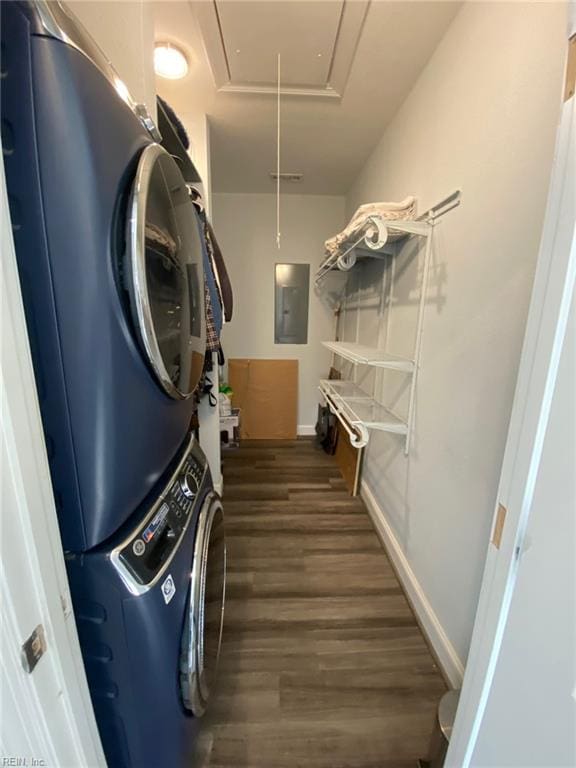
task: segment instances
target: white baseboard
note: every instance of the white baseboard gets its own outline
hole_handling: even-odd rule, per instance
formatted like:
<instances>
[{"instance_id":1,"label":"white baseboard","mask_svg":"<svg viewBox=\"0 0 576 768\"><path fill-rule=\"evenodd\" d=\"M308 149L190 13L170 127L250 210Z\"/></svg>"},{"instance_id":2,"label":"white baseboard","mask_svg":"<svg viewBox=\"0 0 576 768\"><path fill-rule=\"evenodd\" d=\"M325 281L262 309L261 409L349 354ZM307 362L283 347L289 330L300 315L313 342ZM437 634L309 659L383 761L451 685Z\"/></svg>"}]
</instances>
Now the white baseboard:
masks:
<instances>
[{"instance_id":1,"label":"white baseboard","mask_svg":"<svg viewBox=\"0 0 576 768\"><path fill-rule=\"evenodd\" d=\"M445 676L454 688L461 688L464 672L464 666L446 634L416 577L395 535L375 497L366 483L362 480L361 487L361 494L379 536L386 550L408 599L415 613L422 630L434 652Z\"/></svg>"},{"instance_id":2,"label":"white baseboard","mask_svg":"<svg viewBox=\"0 0 576 768\"><path fill-rule=\"evenodd\" d=\"M315 431L315 425L297 425L297 436L315 436L316 432Z\"/></svg>"}]
</instances>

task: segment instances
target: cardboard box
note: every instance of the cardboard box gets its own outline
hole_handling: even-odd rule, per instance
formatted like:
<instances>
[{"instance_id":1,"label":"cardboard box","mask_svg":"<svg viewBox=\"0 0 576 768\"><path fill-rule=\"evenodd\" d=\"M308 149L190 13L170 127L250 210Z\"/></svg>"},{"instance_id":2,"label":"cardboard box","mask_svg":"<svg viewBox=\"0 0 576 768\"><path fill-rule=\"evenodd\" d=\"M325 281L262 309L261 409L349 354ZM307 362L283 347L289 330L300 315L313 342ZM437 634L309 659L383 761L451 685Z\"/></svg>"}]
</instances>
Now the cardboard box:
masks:
<instances>
[{"instance_id":1,"label":"cardboard box","mask_svg":"<svg viewBox=\"0 0 576 768\"><path fill-rule=\"evenodd\" d=\"M339 422L337 423L338 435L335 457L350 494L355 497L358 493L358 490L362 465L363 454L364 448L359 449L352 446L349 435Z\"/></svg>"},{"instance_id":2,"label":"cardboard box","mask_svg":"<svg viewBox=\"0 0 576 768\"><path fill-rule=\"evenodd\" d=\"M232 403L234 408L240 408L242 412L240 434L242 439L297 439L298 389L298 361L278 359L273 360L243 359L229 359L228 364L228 381L234 393Z\"/></svg>"}]
</instances>

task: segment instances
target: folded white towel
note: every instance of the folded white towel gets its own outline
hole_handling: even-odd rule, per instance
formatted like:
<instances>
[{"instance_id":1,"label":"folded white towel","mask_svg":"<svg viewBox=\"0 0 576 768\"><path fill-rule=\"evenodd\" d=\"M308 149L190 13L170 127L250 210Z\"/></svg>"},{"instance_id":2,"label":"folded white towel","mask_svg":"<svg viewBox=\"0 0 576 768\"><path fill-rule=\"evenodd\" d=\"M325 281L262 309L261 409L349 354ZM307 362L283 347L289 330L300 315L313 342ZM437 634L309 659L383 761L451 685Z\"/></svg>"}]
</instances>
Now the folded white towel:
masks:
<instances>
[{"instance_id":1,"label":"folded white towel","mask_svg":"<svg viewBox=\"0 0 576 768\"><path fill-rule=\"evenodd\" d=\"M415 197L410 196L399 202L376 202L361 205L357 210L345 229L325 242L325 248L328 255L335 255L343 243L352 238L355 233L361 229L369 217L377 216L388 221L412 219L416 217L417 206ZM393 232L389 237L390 240L395 239ZM396 237L404 236L399 233Z\"/></svg>"}]
</instances>

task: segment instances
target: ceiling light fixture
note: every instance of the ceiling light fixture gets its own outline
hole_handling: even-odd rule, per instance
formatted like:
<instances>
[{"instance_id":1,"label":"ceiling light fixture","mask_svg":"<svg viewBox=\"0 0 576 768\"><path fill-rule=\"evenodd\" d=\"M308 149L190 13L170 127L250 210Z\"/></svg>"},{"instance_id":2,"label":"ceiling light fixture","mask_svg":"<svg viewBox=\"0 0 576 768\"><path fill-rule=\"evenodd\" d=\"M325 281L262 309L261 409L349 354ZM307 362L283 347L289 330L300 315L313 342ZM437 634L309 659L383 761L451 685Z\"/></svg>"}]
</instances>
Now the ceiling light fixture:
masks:
<instances>
[{"instance_id":1,"label":"ceiling light fixture","mask_svg":"<svg viewBox=\"0 0 576 768\"><path fill-rule=\"evenodd\" d=\"M156 43L154 50L154 68L157 75L164 78L173 80L185 77L189 69L188 59L181 49L169 43Z\"/></svg>"}]
</instances>

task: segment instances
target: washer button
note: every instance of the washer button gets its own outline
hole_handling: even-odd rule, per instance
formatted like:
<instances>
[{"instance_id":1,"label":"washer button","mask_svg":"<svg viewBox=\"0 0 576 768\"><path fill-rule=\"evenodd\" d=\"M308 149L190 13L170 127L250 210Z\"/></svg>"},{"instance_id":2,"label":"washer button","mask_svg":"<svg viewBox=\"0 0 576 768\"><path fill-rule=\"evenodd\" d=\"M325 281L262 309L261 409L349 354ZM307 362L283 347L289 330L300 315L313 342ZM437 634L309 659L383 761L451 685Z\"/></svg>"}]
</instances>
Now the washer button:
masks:
<instances>
[{"instance_id":1,"label":"washer button","mask_svg":"<svg viewBox=\"0 0 576 768\"><path fill-rule=\"evenodd\" d=\"M140 539L137 539L133 544L132 548L133 552L136 556L142 556L144 553L146 546L144 542Z\"/></svg>"}]
</instances>

